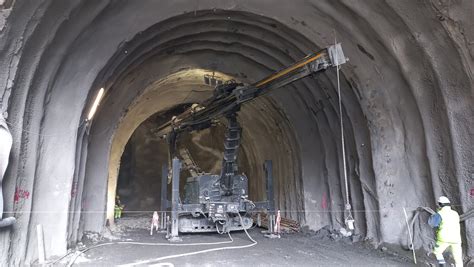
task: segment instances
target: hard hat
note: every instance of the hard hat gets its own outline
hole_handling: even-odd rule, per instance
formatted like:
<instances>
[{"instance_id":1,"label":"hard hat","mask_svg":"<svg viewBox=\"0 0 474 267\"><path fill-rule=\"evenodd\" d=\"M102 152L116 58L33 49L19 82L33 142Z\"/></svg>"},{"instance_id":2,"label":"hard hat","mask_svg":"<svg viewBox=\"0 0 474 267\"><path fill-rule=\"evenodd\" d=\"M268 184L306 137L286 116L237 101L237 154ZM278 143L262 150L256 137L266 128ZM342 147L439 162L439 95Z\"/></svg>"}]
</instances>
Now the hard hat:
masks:
<instances>
[{"instance_id":1,"label":"hard hat","mask_svg":"<svg viewBox=\"0 0 474 267\"><path fill-rule=\"evenodd\" d=\"M450 200L446 197L444 196L440 196L438 200L438 203L445 204L450 204Z\"/></svg>"}]
</instances>

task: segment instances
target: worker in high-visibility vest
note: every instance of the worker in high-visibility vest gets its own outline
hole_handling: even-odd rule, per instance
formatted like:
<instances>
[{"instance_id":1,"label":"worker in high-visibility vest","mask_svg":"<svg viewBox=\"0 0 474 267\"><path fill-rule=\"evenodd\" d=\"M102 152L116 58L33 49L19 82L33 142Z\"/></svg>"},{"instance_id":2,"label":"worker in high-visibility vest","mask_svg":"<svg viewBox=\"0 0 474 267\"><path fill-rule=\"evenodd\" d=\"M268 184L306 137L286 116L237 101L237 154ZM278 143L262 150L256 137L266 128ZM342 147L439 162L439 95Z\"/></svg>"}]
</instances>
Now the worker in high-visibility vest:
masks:
<instances>
[{"instance_id":1,"label":"worker in high-visibility vest","mask_svg":"<svg viewBox=\"0 0 474 267\"><path fill-rule=\"evenodd\" d=\"M446 263L442 253L448 249L449 249L453 256L456 266L457 267L463 267L461 239L460 226L460 218L458 213L451 209L451 204L448 198L442 195L438 200L439 207L438 212L431 216L428 222L431 227L436 228L436 243L433 252L435 255L440 266L444 266Z\"/></svg>"},{"instance_id":2,"label":"worker in high-visibility vest","mask_svg":"<svg viewBox=\"0 0 474 267\"><path fill-rule=\"evenodd\" d=\"M121 204L120 198L117 194L116 196L116 201L114 209L114 219L118 219L121 218L123 209L124 209L124 205Z\"/></svg>"}]
</instances>

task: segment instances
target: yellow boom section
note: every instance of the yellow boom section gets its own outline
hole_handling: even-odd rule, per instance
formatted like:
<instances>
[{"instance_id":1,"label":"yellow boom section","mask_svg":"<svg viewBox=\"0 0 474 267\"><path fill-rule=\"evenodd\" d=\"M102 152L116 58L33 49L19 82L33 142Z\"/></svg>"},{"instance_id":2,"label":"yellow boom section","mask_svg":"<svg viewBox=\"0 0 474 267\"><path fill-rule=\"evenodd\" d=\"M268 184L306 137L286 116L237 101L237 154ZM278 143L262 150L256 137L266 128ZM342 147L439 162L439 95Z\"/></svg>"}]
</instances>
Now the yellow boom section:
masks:
<instances>
[{"instance_id":1,"label":"yellow boom section","mask_svg":"<svg viewBox=\"0 0 474 267\"><path fill-rule=\"evenodd\" d=\"M291 72L303 67L312 62L316 60L326 54L325 52L319 52L321 53L311 55L298 62L291 66L287 68L277 72L274 74L256 83L254 86L258 88L267 84Z\"/></svg>"}]
</instances>

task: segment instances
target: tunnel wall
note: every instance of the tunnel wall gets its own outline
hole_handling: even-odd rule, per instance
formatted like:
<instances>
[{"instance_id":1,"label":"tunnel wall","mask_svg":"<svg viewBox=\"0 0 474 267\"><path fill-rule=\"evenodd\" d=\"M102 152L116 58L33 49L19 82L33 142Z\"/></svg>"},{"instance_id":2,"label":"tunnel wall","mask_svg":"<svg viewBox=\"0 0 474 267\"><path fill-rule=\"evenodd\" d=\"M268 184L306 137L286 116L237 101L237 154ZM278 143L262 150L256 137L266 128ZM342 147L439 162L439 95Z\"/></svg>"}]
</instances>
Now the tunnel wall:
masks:
<instances>
[{"instance_id":1,"label":"tunnel wall","mask_svg":"<svg viewBox=\"0 0 474 267\"><path fill-rule=\"evenodd\" d=\"M87 155L94 155L102 160L98 166L84 166L85 180L80 209L97 212L87 220L81 213L82 229L100 230L105 222L106 183L108 175L109 144L115 129L133 101L147 85L146 80L138 81L127 91L116 91L111 87L124 72L134 70L153 72L139 67L152 51L162 51L163 76L178 71L180 67L214 69L254 81L318 48L333 44L335 31L350 61L342 69L342 85L350 180L350 196L353 201L358 231L376 242L402 244L406 242L402 208L434 207L436 197L443 193L452 199L455 209L462 213L472 209L474 133L471 126L474 119L473 100L473 23L471 18L474 8L472 1L359 1L236 1L174 1L172 5L164 5L158 1L36 1L16 0L11 9L0 9L0 89L2 112L7 112L14 141L10 164L4 183L6 207L19 221L12 229L0 231L0 262L17 265L37 259L35 232L36 224L44 224L47 257L66 253L69 215L80 210L69 210L71 200L76 201L73 184L78 161L76 152L84 117L97 90L104 85L108 91L104 100L114 104L115 110L101 109L92 123ZM305 210L304 217L298 218L313 229L326 225L337 227L341 225L344 194L340 151L337 102L334 71L299 82L269 97L291 124L284 134L299 148L291 160L297 159L301 167L294 175L300 177L293 186L304 191L296 206ZM157 30L150 27L169 18L184 14L176 23L210 17L214 11L216 19L195 28L203 30L202 35L194 36L171 21L164 24L184 39L170 35L170 43L157 50L149 34ZM466 223L463 228L466 255L473 257L474 227ZM424 227L418 238L431 231ZM97 182L99 190L89 190ZM235 22L238 28L223 21Z\"/></svg>"}]
</instances>

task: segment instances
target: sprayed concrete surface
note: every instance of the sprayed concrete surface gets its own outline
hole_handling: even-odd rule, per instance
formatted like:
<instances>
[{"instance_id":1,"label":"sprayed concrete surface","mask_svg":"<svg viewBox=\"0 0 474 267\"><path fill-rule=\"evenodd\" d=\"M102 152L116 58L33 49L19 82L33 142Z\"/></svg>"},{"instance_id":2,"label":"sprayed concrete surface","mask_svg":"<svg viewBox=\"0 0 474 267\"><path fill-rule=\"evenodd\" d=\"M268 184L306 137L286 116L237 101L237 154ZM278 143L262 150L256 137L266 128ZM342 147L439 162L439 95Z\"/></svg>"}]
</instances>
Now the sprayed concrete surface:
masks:
<instances>
[{"instance_id":1,"label":"sprayed concrete surface","mask_svg":"<svg viewBox=\"0 0 474 267\"><path fill-rule=\"evenodd\" d=\"M344 203L347 196L344 184L339 122L341 116L345 125L348 195L354 211L357 234L370 240L376 246L387 243L400 247L407 247L407 230L403 210L407 208L410 221L419 205L435 208L437 196L448 195L459 213L468 213L474 208L474 108L474 60L473 1L449 0L367 0L259 1L237 0L114 1L6 0L0 7L0 105L14 138L9 167L3 181L6 217L15 216L17 221L13 228L0 230L0 265L25 265L38 259L36 225L44 225L46 258L63 255L89 232L101 233L107 224L111 225L121 157L128 141L138 127L151 116L172 111L177 107L202 101L212 93L212 87L204 83L204 74L253 83L312 52L333 44L336 36L350 61L341 68L342 113L339 112L336 73L333 69L291 84L243 107L239 119L243 127L243 153L246 159L242 164L249 173L251 190L258 196L264 192L262 163L270 158L275 168L277 205L284 214L312 230L323 228L339 229L344 223ZM433 231L427 226L425 214L413 225L415 248L429 250L432 245ZM464 256L466 262L474 257L474 225L471 220L462 224ZM92 121L86 123L85 118L100 87L105 87L105 96Z\"/></svg>"}]
</instances>

